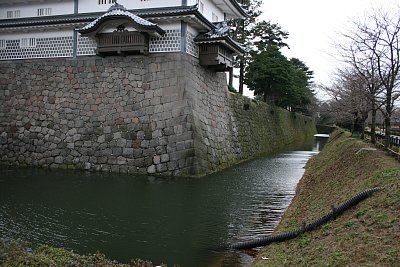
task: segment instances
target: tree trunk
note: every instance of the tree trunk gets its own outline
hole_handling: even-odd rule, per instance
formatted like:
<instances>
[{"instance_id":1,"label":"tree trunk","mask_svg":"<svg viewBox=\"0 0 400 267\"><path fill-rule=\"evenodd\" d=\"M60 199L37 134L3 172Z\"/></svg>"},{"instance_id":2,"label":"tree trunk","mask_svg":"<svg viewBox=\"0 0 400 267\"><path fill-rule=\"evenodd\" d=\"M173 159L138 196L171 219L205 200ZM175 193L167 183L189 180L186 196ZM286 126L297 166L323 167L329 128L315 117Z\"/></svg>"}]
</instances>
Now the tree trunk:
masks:
<instances>
[{"instance_id":1,"label":"tree trunk","mask_svg":"<svg viewBox=\"0 0 400 267\"><path fill-rule=\"evenodd\" d=\"M376 110L374 105L372 110L371 117L371 143L375 144L376 142L376 118L377 110Z\"/></svg>"},{"instance_id":2,"label":"tree trunk","mask_svg":"<svg viewBox=\"0 0 400 267\"><path fill-rule=\"evenodd\" d=\"M358 112L355 112L354 115L353 122L351 128L351 130L352 136L356 136L358 137L360 133L360 128L359 124L360 118L359 120Z\"/></svg>"},{"instance_id":3,"label":"tree trunk","mask_svg":"<svg viewBox=\"0 0 400 267\"><path fill-rule=\"evenodd\" d=\"M385 106L386 111L384 116L385 126L386 127L385 132L385 146L386 148L390 148L390 141L391 121L391 116L393 111L392 100L392 93L393 87L386 87L386 108Z\"/></svg>"},{"instance_id":4,"label":"tree trunk","mask_svg":"<svg viewBox=\"0 0 400 267\"><path fill-rule=\"evenodd\" d=\"M361 128L361 133L360 137L361 139L365 139L365 124L368 118L368 111L365 111L361 113L361 120L360 124Z\"/></svg>"},{"instance_id":5,"label":"tree trunk","mask_svg":"<svg viewBox=\"0 0 400 267\"><path fill-rule=\"evenodd\" d=\"M239 94L243 95L244 77L245 60L242 56L240 59L240 66L239 85ZM247 37L245 31L245 21L243 18L240 22L241 40L240 40L243 45L244 44L246 40ZM241 1L244 2L246 1Z\"/></svg>"},{"instance_id":6,"label":"tree trunk","mask_svg":"<svg viewBox=\"0 0 400 267\"><path fill-rule=\"evenodd\" d=\"M233 68L229 68L229 80L228 84L232 89L233 85Z\"/></svg>"},{"instance_id":7,"label":"tree trunk","mask_svg":"<svg viewBox=\"0 0 400 267\"><path fill-rule=\"evenodd\" d=\"M390 130L391 128L390 117L385 117L385 144L384 144L386 148L389 148L390 146Z\"/></svg>"},{"instance_id":8,"label":"tree trunk","mask_svg":"<svg viewBox=\"0 0 400 267\"><path fill-rule=\"evenodd\" d=\"M239 84L239 94L242 94L243 96L243 92L244 78L244 63L242 58L240 61L240 67Z\"/></svg>"},{"instance_id":9,"label":"tree trunk","mask_svg":"<svg viewBox=\"0 0 400 267\"><path fill-rule=\"evenodd\" d=\"M365 139L365 124L366 118L364 121L364 117L360 123L360 128L361 132L360 133L360 137L361 139Z\"/></svg>"}]
</instances>

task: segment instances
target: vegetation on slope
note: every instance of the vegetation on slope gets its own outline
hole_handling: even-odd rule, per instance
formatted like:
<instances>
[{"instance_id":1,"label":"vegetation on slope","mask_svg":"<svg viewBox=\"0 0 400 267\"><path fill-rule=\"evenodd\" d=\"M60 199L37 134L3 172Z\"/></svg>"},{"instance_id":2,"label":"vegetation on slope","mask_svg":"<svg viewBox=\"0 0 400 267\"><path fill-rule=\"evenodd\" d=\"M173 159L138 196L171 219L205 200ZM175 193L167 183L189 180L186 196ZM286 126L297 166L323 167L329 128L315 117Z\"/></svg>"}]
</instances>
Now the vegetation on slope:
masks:
<instances>
[{"instance_id":1,"label":"vegetation on slope","mask_svg":"<svg viewBox=\"0 0 400 267\"><path fill-rule=\"evenodd\" d=\"M90 255L79 255L71 251L61 248L56 248L46 245L42 245L37 248L32 250L30 245L28 242L17 240L4 240L0 239L0 266L5 267L60 267L86 267L90 266L103 267L154 267L151 262L138 259L132 260L130 264L121 264L107 259L105 255L98 253ZM165 267L168 265L160 265Z\"/></svg>"},{"instance_id":2,"label":"vegetation on slope","mask_svg":"<svg viewBox=\"0 0 400 267\"><path fill-rule=\"evenodd\" d=\"M306 233L297 238L285 242L272 244L262 249L253 266L397 266L400 255L400 229L399 224L400 202L400 163L380 150L372 150L370 145L360 140L351 138L349 133L339 130L332 134L330 140L321 153L311 159L307 165L305 174L298 185L296 195L275 232L284 232L301 226L303 222L307 223L331 211L331 205L337 206L359 192L372 187L384 187L384 191L379 192L350 209L336 219L312 232Z\"/></svg>"}]
</instances>

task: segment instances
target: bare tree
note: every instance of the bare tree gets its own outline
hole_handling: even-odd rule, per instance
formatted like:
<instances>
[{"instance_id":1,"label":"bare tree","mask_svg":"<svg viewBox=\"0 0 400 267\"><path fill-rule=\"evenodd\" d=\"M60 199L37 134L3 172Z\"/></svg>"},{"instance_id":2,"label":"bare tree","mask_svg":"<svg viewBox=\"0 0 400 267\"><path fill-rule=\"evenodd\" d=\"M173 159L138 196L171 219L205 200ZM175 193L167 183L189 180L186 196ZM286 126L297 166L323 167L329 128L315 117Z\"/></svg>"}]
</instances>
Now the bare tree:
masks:
<instances>
[{"instance_id":1,"label":"bare tree","mask_svg":"<svg viewBox=\"0 0 400 267\"><path fill-rule=\"evenodd\" d=\"M365 96L366 86L363 81L363 77L353 68L337 70L333 84L328 87L326 86L322 88L331 98L329 105L331 113L335 114L336 122L339 124L348 124L351 120L351 129L353 133L355 132L360 133L361 137L364 138L365 123L368 117L370 109L370 100Z\"/></svg>"},{"instance_id":2,"label":"bare tree","mask_svg":"<svg viewBox=\"0 0 400 267\"><path fill-rule=\"evenodd\" d=\"M362 20L354 21L353 26L355 27L350 32L342 35L347 39L344 44L339 45L339 50L345 63L349 65L357 71L360 80L365 86L364 94L368 99L371 112L371 124L372 142L375 142L375 135L376 115L378 110L381 109L385 117L386 139L385 145L389 146L391 116L395 108L394 102L399 98L399 70L400 66L399 53L400 12L396 11L390 17L389 13L381 10L374 10L372 14L366 17Z\"/></svg>"},{"instance_id":3,"label":"bare tree","mask_svg":"<svg viewBox=\"0 0 400 267\"><path fill-rule=\"evenodd\" d=\"M399 43L400 21L400 12L396 12L392 17L382 12L377 12L373 19L375 23L375 26L370 33L377 41L377 49L373 52L377 58L378 72L380 80L384 88L385 102L382 112L385 118L385 146L388 147L390 143L390 137L391 119L392 115L395 110L395 101L400 97L399 84L400 78L399 74L400 68L400 48Z\"/></svg>"},{"instance_id":4,"label":"bare tree","mask_svg":"<svg viewBox=\"0 0 400 267\"><path fill-rule=\"evenodd\" d=\"M360 92L368 99L371 113L371 142L376 143L375 127L376 129L376 115L378 110L382 105L382 100L380 97L383 90L382 84L380 81L378 70L378 59L375 54L378 42L376 38L371 38L369 31L366 27L366 21L353 21L353 29L348 33L342 34L345 38L346 42L338 45L343 61L346 63L357 73L359 82L366 86L362 87L366 90Z\"/></svg>"}]
</instances>

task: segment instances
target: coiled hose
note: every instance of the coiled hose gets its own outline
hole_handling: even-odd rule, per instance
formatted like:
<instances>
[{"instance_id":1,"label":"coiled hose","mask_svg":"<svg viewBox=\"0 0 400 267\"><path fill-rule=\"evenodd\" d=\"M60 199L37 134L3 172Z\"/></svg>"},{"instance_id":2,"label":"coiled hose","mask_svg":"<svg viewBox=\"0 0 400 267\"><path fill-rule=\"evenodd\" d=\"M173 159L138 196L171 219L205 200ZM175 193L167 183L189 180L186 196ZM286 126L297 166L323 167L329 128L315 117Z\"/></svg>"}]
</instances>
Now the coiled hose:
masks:
<instances>
[{"instance_id":1,"label":"coiled hose","mask_svg":"<svg viewBox=\"0 0 400 267\"><path fill-rule=\"evenodd\" d=\"M227 249L249 249L267 245L274 242L280 242L292 239L307 231L311 231L324 224L334 219L348 209L354 206L374 193L384 189L381 187L377 187L375 188L371 188L359 193L348 200L336 208L332 206L332 211L329 213L316 220L315 220L308 224L304 224L303 226L292 231L282 233L273 235L270 235L252 240L240 242L233 244L227 246Z\"/></svg>"}]
</instances>

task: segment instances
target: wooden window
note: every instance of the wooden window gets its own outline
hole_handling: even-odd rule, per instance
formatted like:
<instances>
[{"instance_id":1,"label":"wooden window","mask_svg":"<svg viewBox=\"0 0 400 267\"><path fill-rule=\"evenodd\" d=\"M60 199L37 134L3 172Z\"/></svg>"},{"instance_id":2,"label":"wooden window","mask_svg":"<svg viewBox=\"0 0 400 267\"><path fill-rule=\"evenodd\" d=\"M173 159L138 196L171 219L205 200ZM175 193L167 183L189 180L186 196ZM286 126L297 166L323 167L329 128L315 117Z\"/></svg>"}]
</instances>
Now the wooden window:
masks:
<instances>
[{"instance_id":1,"label":"wooden window","mask_svg":"<svg viewBox=\"0 0 400 267\"><path fill-rule=\"evenodd\" d=\"M20 41L20 47L23 48L29 48L36 47L36 38L22 38Z\"/></svg>"}]
</instances>

